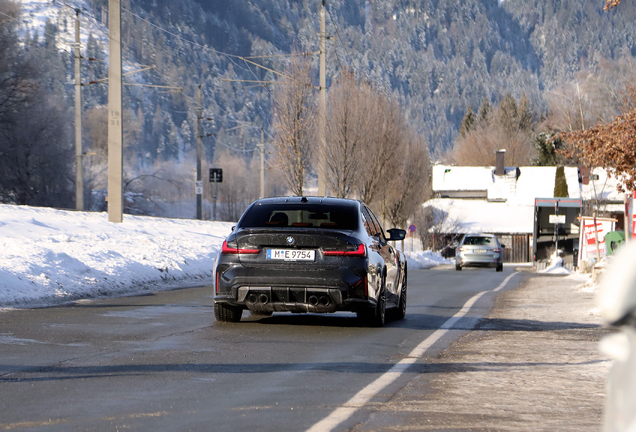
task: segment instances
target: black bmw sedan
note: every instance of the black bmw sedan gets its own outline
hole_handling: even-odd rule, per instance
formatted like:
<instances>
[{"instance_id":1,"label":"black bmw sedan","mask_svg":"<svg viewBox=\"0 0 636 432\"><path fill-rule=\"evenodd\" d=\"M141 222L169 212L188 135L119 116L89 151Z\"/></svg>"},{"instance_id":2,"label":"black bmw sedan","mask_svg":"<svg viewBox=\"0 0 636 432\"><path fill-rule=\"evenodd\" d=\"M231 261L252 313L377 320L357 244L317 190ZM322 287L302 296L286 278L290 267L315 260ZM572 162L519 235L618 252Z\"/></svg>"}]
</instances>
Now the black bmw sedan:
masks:
<instances>
[{"instance_id":1,"label":"black bmw sedan","mask_svg":"<svg viewBox=\"0 0 636 432\"><path fill-rule=\"evenodd\" d=\"M374 213L362 202L345 199L318 197L261 198L250 205L225 241L214 267L215 292L214 303L215 316L218 321L238 322L246 308L254 315L270 315L274 312L312 313L353 312L370 325L383 326L387 312L393 313L396 318L403 318L406 312L407 268L405 255L387 242L405 238L405 231L400 229L388 229L388 238Z\"/></svg>"}]
</instances>

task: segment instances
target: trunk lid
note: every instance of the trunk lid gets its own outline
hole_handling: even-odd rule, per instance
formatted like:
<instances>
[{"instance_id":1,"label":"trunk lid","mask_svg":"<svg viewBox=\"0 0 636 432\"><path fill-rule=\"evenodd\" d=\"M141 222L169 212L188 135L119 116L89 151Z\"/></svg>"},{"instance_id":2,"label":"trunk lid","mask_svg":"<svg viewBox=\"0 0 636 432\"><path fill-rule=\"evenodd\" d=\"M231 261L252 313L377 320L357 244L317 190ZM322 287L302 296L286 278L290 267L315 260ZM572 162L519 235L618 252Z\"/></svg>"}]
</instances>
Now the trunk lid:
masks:
<instances>
[{"instance_id":1,"label":"trunk lid","mask_svg":"<svg viewBox=\"0 0 636 432\"><path fill-rule=\"evenodd\" d=\"M343 256L326 256L323 251L342 251L358 243L350 237L351 231L323 230L296 230L287 228L283 230L277 229L250 229L237 233L236 240L239 249L245 249L260 250L256 254L239 254L239 261L243 266L251 268L305 268L313 270L322 270L338 268L342 264ZM287 253L288 259L280 258L280 253L275 251L293 251L293 253ZM308 260L307 256L313 252L313 259Z\"/></svg>"}]
</instances>

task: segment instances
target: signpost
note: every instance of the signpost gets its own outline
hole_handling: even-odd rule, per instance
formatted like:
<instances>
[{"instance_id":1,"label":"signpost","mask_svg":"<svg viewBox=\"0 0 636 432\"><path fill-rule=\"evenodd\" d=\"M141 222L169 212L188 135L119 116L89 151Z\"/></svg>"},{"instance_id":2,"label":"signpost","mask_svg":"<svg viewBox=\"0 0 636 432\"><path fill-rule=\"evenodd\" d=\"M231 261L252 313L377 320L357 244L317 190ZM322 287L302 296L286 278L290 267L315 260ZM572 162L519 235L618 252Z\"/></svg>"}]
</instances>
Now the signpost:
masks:
<instances>
[{"instance_id":1,"label":"signpost","mask_svg":"<svg viewBox=\"0 0 636 432\"><path fill-rule=\"evenodd\" d=\"M555 208L556 214L549 215L549 224L555 224L555 252L556 256L559 256L558 244L559 236L558 229L559 231L559 224L566 224L566 215L558 215L558 208L555 203Z\"/></svg>"},{"instance_id":2,"label":"signpost","mask_svg":"<svg viewBox=\"0 0 636 432\"><path fill-rule=\"evenodd\" d=\"M564 215L549 215L549 222L552 224L565 224L566 220L566 216Z\"/></svg>"},{"instance_id":3,"label":"signpost","mask_svg":"<svg viewBox=\"0 0 636 432\"><path fill-rule=\"evenodd\" d=\"M413 224L412 223L409 227L410 246L409 258L413 250L413 234L416 230L416 226Z\"/></svg>"},{"instance_id":4,"label":"signpost","mask_svg":"<svg viewBox=\"0 0 636 432\"><path fill-rule=\"evenodd\" d=\"M223 170L220 168L211 168L210 171L209 181L212 183L215 183L215 189L213 199L213 220L217 221L216 220L216 208L218 193L218 184L223 181Z\"/></svg>"}]
</instances>

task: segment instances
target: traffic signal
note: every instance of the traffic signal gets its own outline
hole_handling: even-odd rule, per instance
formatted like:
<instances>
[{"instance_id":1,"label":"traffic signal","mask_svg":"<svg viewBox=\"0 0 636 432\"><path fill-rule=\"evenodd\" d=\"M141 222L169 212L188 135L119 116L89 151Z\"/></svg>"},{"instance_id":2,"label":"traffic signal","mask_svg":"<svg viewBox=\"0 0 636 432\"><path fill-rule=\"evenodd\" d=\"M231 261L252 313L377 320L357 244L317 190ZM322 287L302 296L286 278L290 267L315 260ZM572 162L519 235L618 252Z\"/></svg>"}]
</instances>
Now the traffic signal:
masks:
<instances>
[{"instance_id":1,"label":"traffic signal","mask_svg":"<svg viewBox=\"0 0 636 432\"><path fill-rule=\"evenodd\" d=\"M223 180L223 170L219 168L211 168L210 170L210 174L209 181L215 183L221 183Z\"/></svg>"}]
</instances>

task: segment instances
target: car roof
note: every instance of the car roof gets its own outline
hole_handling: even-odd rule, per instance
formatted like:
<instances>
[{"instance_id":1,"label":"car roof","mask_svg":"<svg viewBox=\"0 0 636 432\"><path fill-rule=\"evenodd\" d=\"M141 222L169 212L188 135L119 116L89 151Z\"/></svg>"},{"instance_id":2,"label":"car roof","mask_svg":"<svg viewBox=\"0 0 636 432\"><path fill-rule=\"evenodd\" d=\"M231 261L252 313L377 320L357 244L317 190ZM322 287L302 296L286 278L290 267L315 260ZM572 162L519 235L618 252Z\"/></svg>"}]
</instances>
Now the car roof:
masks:
<instances>
[{"instance_id":1,"label":"car roof","mask_svg":"<svg viewBox=\"0 0 636 432\"><path fill-rule=\"evenodd\" d=\"M270 204L293 203L324 204L328 205L331 204L345 204L354 205L361 204L361 201L343 198L329 197L299 196L289 196L287 197L280 197L262 198L255 201L253 205Z\"/></svg>"}]
</instances>

